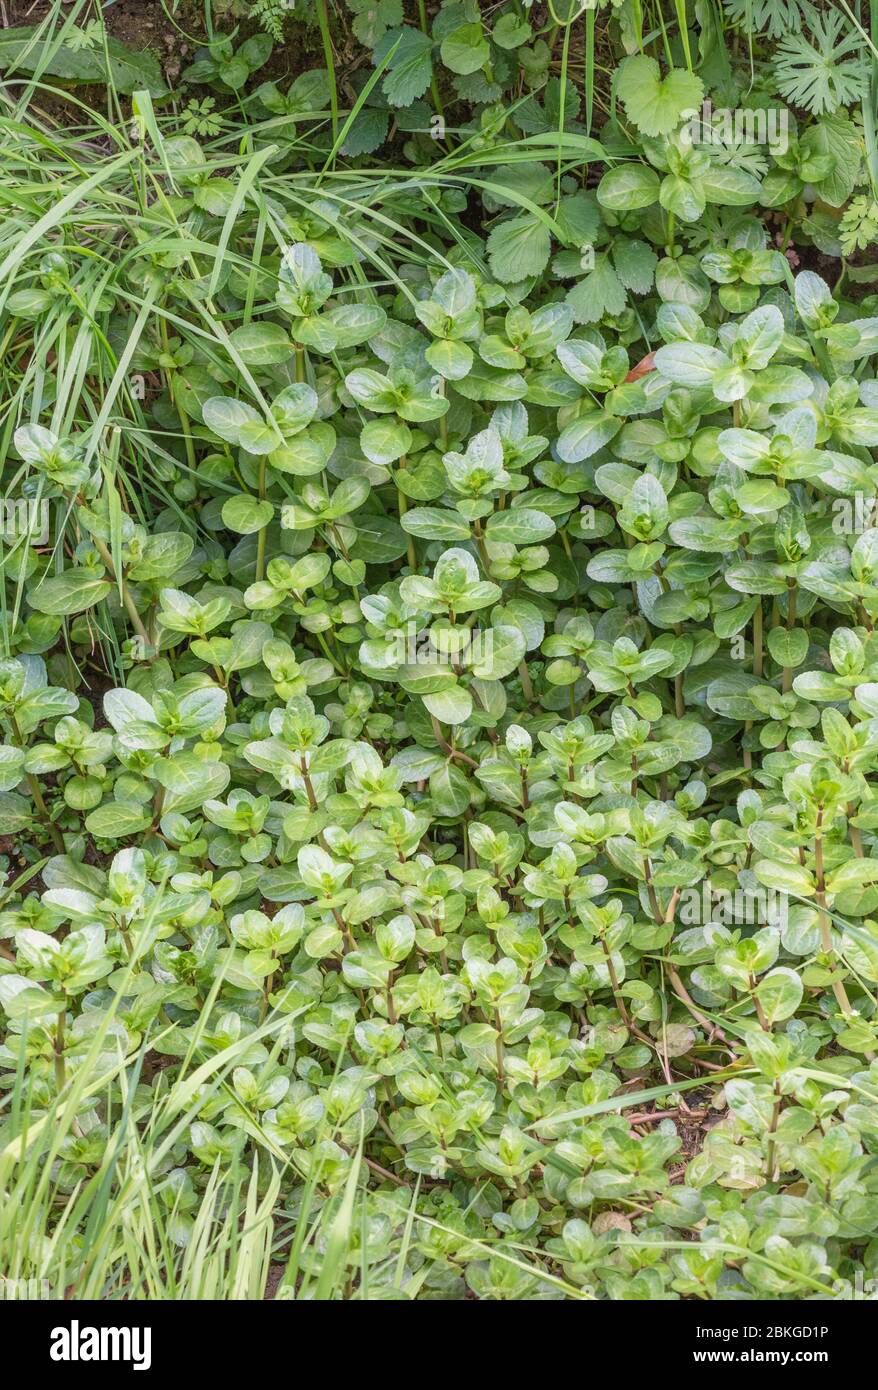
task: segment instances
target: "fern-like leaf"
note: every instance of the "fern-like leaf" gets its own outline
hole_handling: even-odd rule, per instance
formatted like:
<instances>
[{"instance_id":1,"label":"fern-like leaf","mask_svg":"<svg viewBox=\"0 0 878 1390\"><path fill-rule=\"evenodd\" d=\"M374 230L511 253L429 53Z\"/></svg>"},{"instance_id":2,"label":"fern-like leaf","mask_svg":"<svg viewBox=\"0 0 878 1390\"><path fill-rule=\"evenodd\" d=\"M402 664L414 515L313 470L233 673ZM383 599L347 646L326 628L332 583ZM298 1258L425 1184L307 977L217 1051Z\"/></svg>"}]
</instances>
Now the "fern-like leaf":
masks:
<instances>
[{"instance_id":1,"label":"fern-like leaf","mask_svg":"<svg viewBox=\"0 0 878 1390\"><path fill-rule=\"evenodd\" d=\"M778 90L784 98L816 115L833 113L842 107L859 101L863 93L866 71L860 36L840 10L818 11L812 4L802 4L808 31L788 33L780 40L775 53L775 74Z\"/></svg>"}]
</instances>

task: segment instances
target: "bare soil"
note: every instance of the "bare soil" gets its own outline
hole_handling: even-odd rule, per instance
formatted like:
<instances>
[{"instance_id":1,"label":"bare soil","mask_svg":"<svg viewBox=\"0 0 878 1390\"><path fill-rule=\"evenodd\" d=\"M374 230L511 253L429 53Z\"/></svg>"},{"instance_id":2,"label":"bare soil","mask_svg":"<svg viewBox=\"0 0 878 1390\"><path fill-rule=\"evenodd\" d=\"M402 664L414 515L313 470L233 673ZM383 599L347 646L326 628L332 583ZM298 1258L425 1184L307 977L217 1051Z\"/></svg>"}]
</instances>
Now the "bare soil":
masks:
<instances>
[{"instance_id":1,"label":"bare soil","mask_svg":"<svg viewBox=\"0 0 878 1390\"><path fill-rule=\"evenodd\" d=\"M108 31L136 50L151 47L158 53L162 44L160 36L175 32L169 24L158 0L116 0L116 2L102 11ZM7 23L4 27L35 24L41 21L52 7L48 0L5 0L0 9L5 11ZM186 29L184 19L187 8L183 8L177 22Z\"/></svg>"},{"instance_id":2,"label":"bare soil","mask_svg":"<svg viewBox=\"0 0 878 1390\"><path fill-rule=\"evenodd\" d=\"M169 86L173 87L182 67L191 60L198 43L206 41L202 3L198 0L183 0L173 13L177 28L169 21L158 0L115 0L102 14L109 33L135 51L151 50L160 61ZM259 78L276 80L291 77L323 62L318 32L294 23L287 41L277 46ZM51 0L0 0L0 28L37 24L51 8ZM237 22L238 36L244 38L260 30L257 23ZM221 27L222 32L229 32L237 25L230 17ZM187 41L183 34L188 34L194 42Z\"/></svg>"}]
</instances>

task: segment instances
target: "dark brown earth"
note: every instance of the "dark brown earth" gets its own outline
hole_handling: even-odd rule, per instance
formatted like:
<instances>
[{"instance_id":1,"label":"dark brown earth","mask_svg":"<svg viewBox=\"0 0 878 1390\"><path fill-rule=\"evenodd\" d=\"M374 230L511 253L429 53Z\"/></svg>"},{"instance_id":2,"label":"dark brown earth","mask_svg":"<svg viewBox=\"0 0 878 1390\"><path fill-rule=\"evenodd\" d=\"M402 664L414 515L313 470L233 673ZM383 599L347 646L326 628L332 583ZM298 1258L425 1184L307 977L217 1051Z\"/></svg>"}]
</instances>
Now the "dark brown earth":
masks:
<instances>
[{"instance_id":1,"label":"dark brown earth","mask_svg":"<svg viewBox=\"0 0 878 1390\"><path fill-rule=\"evenodd\" d=\"M115 0L102 14L109 33L135 51L150 49L160 61L169 86L173 87L182 67L191 60L196 47L206 41L203 0L184 0L173 10L171 0L166 0L166 8L172 13L176 26L168 19L159 0ZM323 62L318 31L294 16L289 25L289 36L285 43L278 45L264 69L260 71L260 79L279 80L292 77ZM51 9L51 0L0 0L0 28L37 24ZM259 30L259 24L240 20L231 15L222 19L217 5L217 27L222 32L231 32L237 25L238 37L242 39ZM343 67L353 57L353 45L348 53L337 53ZM357 46L356 63L365 57L361 48Z\"/></svg>"},{"instance_id":2,"label":"dark brown earth","mask_svg":"<svg viewBox=\"0 0 878 1390\"><path fill-rule=\"evenodd\" d=\"M173 30L162 10L159 0L118 0L103 12L108 31L134 49L151 48L159 55L164 48L177 47L177 40L184 42ZM51 8L50 0L4 0L0 5L0 25L5 11L6 21L3 28L39 23ZM187 26L185 22L186 11L194 7L188 3L181 7L176 20L184 30ZM169 44L164 36L171 40Z\"/></svg>"},{"instance_id":3,"label":"dark brown earth","mask_svg":"<svg viewBox=\"0 0 878 1390\"><path fill-rule=\"evenodd\" d=\"M160 0L119 0L102 12L109 33L135 51L150 50L158 58L169 87L173 87L195 44L190 44L168 21L161 7ZM35 25L41 22L52 8L48 0L0 0L0 29ZM62 124L77 124L78 109L52 93L42 92L37 103L40 113ZM105 91L102 87L79 84L76 95L94 110L104 109L106 102ZM176 20L182 29L186 29L185 12L192 0L187 0ZM203 25L199 24L190 31L194 37L201 37Z\"/></svg>"}]
</instances>

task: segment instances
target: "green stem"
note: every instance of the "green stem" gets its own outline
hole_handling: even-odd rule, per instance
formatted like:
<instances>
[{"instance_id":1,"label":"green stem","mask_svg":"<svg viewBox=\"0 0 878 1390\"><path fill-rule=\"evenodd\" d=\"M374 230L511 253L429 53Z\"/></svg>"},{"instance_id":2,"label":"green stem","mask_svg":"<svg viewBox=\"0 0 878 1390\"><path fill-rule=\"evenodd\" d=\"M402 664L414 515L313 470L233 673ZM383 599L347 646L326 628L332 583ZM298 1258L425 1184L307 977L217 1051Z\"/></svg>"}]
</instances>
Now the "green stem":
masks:
<instances>
[{"instance_id":1,"label":"green stem","mask_svg":"<svg viewBox=\"0 0 878 1390\"><path fill-rule=\"evenodd\" d=\"M624 999L621 995L618 978L611 952L603 935L599 939L606 963L614 1000L625 1027L630 1029L631 1022Z\"/></svg>"},{"instance_id":2,"label":"green stem","mask_svg":"<svg viewBox=\"0 0 878 1390\"><path fill-rule=\"evenodd\" d=\"M775 1171L776 1135L781 1112L782 1100L778 1081L774 1082L774 1106L768 1134L766 1165L766 1181L771 1182L775 1181L777 1176Z\"/></svg>"},{"instance_id":3,"label":"green stem","mask_svg":"<svg viewBox=\"0 0 878 1390\"><path fill-rule=\"evenodd\" d=\"M54 1071L56 1083L59 1092L63 1089L66 1079L66 1075L64 1055L66 1020L66 997L64 1007L58 1012L54 1043Z\"/></svg>"},{"instance_id":4,"label":"green stem","mask_svg":"<svg viewBox=\"0 0 878 1390\"><path fill-rule=\"evenodd\" d=\"M48 832L59 854L66 855L66 848L62 833L51 817L45 802L37 777L28 771L25 775L32 796L36 806L38 816ZM25 742L19 725L15 716L11 714L10 721L17 747L25 752Z\"/></svg>"},{"instance_id":5,"label":"green stem","mask_svg":"<svg viewBox=\"0 0 878 1390\"><path fill-rule=\"evenodd\" d=\"M120 589L123 603L128 613L135 631L142 641L146 653L151 649L150 639L124 577L117 574L110 551L103 540L95 535L91 537L113 582L118 584Z\"/></svg>"},{"instance_id":6,"label":"green stem","mask_svg":"<svg viewBox=\"0 0 878 1390\"><path fill-rule=\"evenodd\" d=\"M256 557L255 576L256 582L262 581L264 575L267 534L267 526L263 526L258 532ZM266 470L265 457L261 456L259 461L258 482L258 495L260 503L265 499L266 487Z\"/></svg>"},{"instance_id":7,"label":"green stem","mask_svg":"<svg viewBox=\"0 0 878 1390\"><path fill-rule=\"evenodd\" d=\"M818 923L822 948L830 963L830 967L834 972L841 966L832 941L825 889L825 877L822 834L820 832L822 816L821 812L814 844L815 872L817 881L816 902L818 909ZM832 985L833 994L843 1015L849 1016L852 1012L851 1006L844 983L838 979L834 979Z\"/></svg>"},{"instance_id":8,"label":"green stem","mask_svg":"<svg viewBox=\"0 0 878 1390\"><path fill-rule=\"evenodd\" d=\"M528 670L526 661L522 660L519 664L518 671L522 687L522 691L528 708L535 703L535 694L533 686Z\"/></svg>"},{"instance_id":9,"label":"green stem","mask_svg":"<svg viewBox=\"0 0 878 1390\"><path fill-rule=\"evenodd\" d=\"M436 111L444 117L444 109L435 72L431 64L431 93ZM418 21L420 30L425 36L429 36L425 0L418 0Z\"/></svg>"},{"instance_id":10,"label":"green stem","mask_svg":"<svg viewBox=\"0 0 878 1390\"><path fill-rule=\"evenodd\" d=\"M408 534L407 545L407 558L410 570L413 574L417 574L417 557L413 535ZM408 509L408 501L401 489L397 488L397 496L398 514L401 522ZM398 468L404 471L407 467L407 460L404 453L398 461Z\"/></svg>"},{"instance_id":11,"label":"green stem","mask_svg":"<svg viewBox=\"0 0 878 1390\"><path fill-rule=\"evenodd\" d=\"M788 611L786 627L788 632L794 628L796 620L797 598L797 589L794 582L788 588ZM785 666L782 673L782 689L785 694L792 689L793 669Z\"/></svg>"},{"instance_id":12,"label":"green stem","mask_svg":"<svg viewBox=\"0 0 878 1390\"><path fill-rule=\"evenodd\" d=\"M339 126L338 98L334 64L334 57L330 33L328 12L326 0L316 0L317 15L328 81L332 132L333 142L337 141Z\"/></svg>"},{"instance_id":13,"label":"green stem","mask_svg":"<svg viewBox=\"0 0 878 1390\"><path fill-rule=\"evenodd\" d=\"M504 1051L502 1033L502 1024L499 1012L495 1016L495 1025L497 1032L496 1044L495 1046L499 1088L502 1092L505 1087L505 1076Z\"/></svg>"}]
</instances>

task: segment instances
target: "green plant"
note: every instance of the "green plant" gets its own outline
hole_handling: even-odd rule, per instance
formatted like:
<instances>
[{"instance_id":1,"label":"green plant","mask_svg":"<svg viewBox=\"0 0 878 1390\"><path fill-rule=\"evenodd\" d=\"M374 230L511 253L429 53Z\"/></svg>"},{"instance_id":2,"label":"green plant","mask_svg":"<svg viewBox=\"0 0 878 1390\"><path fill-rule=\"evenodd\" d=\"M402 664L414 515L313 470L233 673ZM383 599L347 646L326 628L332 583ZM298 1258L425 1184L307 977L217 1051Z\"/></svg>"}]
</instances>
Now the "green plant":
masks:
<instances>
[{"instance_id":1,"label":"green plant","mask_svg":"<svg viewBox=\"0 0 878 1390\"><path fill-rule=\"evenodd\" d=\"M859 34L851 28L844 14L839 11L821 12L811 5L803 2L802 13L807 22L807 33L788 33L781 38L777 51L777 86L783 96L815 114L830 113L859 99L865 83L865 67L861 52L862 44Z\"/></svg>"},{"instance_id":2,"label":"green plant","mask_svg":"<svg viewBox=\"0 0 878 1390\"><path fill-rule=\"evenodd\" d=\"M237 91L244 87L254 72L258 71L267 62L272 50L272 36L271 31L255 35L235 47L232 36L218 36L196 53L195 60L182 72L183 80L201 85L215 86L221 91Z\"/></svg>"},{"instance_id":3,"label":"green plant","mask_svg":"<svg viewBox=\"0 0 878 1390\"><path fill-rule=\"evenodd\" d=\"M90 1297L260 1297L273 1279L282 1298L806 1299L875 1268L878 1059L878 526L878 306L869 291L868 147L857 113L807 101L790 115L786 142L691 130L691 107L728 89L677 22L637 35L633 13L600 10L619 59L611 82L586 15L567 8L541 30L531 9L447 4L414 27L394 7L342 16L378 61L369 77L344 71L345 30L330 7L314 15L325 67L252 86L271 38L209 35L179 112L140 86L126 122L88 115L104 142L53 132L11 74L3 119L10 200L0 223L0 330L8 488L0 566L0 833L9 876L0 900L0 1268ZM730 8L766 81L776 11ZM726 52L729 81L744 83L748 63ZM573 35L584 30L582 98ZM837 275L813 254L836 244ZM36 42L57 61L49 23ZM824 14L833 46L849 40Z\"/></svg>"},{"instance_id":4,"label":"green plant","mask_svg":"<svg viewBox=\"0 0 878 1390\"><path fill-rule=\"evenodd\" d=\"M296 6L288 0L250 0L250 10L252 15L269 36L277 43L282 42L284 35L284 23Z\"/></svg>"}]
</instances>

